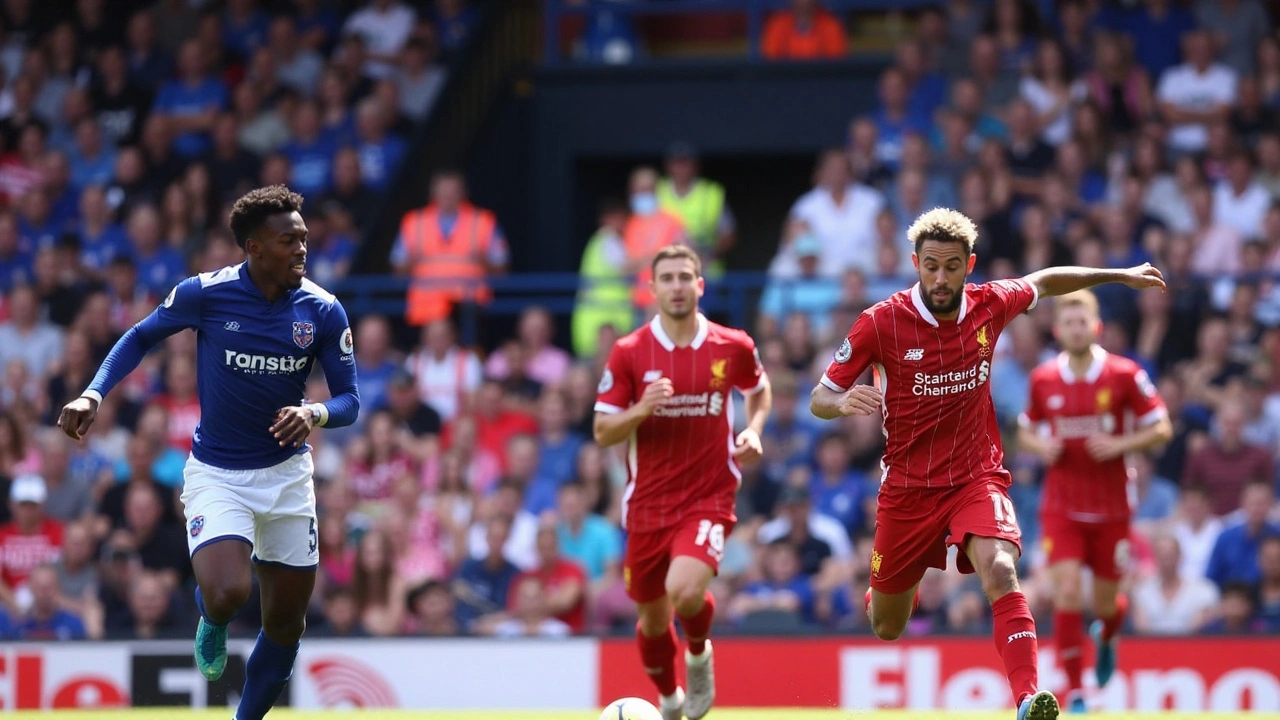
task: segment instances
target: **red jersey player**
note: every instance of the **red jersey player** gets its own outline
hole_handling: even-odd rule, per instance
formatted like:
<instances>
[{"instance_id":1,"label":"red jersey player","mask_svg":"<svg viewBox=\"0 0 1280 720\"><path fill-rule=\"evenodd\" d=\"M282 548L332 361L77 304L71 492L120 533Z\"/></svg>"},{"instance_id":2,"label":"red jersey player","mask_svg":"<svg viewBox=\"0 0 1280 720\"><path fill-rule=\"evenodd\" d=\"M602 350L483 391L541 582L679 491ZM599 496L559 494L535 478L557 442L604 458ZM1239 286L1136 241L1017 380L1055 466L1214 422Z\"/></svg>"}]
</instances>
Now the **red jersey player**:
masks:
<instances>
[{"instance_id":1,"label":"red jersey player","mask_svg":"<svg viewBox=\"0 0 1280 720\"><path fill-rule=\"evenodd\" d=\"M811 396L811 412L823 420L882 411L886 443L873 546L867 607L874 633L887 641L901 636L917 601L917 586L928 567L945 569L948 545L961 549L956 562L962 573L977 572L994 611L994 642L1003 661L1016 702L1018 720L1051 720L1059 715L1059 703L1051 692L1038 689L1036 627L1017 580L1016 562L1021 552L1019 529L1008 491L1012 476L1004 469L1000 435L988 386L992 353L1002 330L1013 318L1033 307L1039 297L1060 295L1106 282L1122 282L1134 288L1164 286L1160 273L1149 265L1117 270L1071 267L1046 269L1019 279L972 285L966 282L974 266L977 231L971 220L955 210L935 209L921 215L908 230L920 282L861 313ZM875 386L855 384L868 367L874 367Z\"/></svg>"},{"instance_id":2,"label":"red jersey player","mask_svg":"<svg viewBox=\"0 0 1280 720\"><path fill-rule=\"evenodd\" d=\"M755 462L761 455L760 435L772 402L771 389L752 339L744 332L713 324L697 311L705 287L697 254L684 245L660 249L653 261L651 285L660 309L652 322L616 341L600 381L594 426L595 441L602 447L629 441L629 481L623 496L623 523L629 533L623 565L627 593L639 606L637 637L642 663L658 688L664 720L697 720L707 714L714 700L712 649L708 640L715 604L707 588L721 561L726 537L735 526L735 499L740 481L739 463ZM672 612L679 616L687 638L687 699L675 681L676 638ZM736 388L746 396L747 428L734 438L732 389Z\"/></svg>"},{"instance_id":3,"label":"red jersey player","mask_svg":"<svg viewBox=\"0 0 1280 720\"><path fill-rule=\"evenodd\" d=\"M1118 589L1126 564L1131 510L1127 491L1128 474L1123 456L1164 444L1173 434L1166 408L1145 372L1134 361L1108 353L1096 344L1101 328L1097 299L1088 290L1063 296L1055 302L1054 334L1063 353L1035 369L1030 376L1030 397L1025 414L1019 418L1019 445L1043 458L1047 466L1041 510L1044 546L1054 587L1054 626L1059 658L1068 677L1068 702L1072 712L1086 712L1083 688L1081 568L1085 565L1092 570L1094 623L1091 629L1097 645L1095 672L1099 688L1106 685L1116 665L1114 637L1123 622L1127 601Z\"/></svg>"}]
</instances>

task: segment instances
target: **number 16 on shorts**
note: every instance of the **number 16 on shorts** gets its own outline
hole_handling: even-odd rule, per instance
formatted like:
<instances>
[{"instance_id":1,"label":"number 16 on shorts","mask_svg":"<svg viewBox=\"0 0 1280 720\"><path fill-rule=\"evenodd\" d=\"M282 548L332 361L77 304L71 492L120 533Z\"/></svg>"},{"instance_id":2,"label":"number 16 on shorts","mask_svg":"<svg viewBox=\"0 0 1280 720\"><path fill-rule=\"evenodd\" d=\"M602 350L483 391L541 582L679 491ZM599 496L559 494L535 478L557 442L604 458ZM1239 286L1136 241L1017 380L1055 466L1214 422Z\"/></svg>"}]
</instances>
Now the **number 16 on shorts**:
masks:
<instances>
[{"instance_id":1,"label":"number 16 on shorts","mask_svg":"<svg viewBox=\"0 0 1280 720\"><path fill-rule=\"evenodd\" d=\"M706 547L706 553L718 563L723 559L725 540L725 526L721 523L714 523L710 520L704 519L699 522L694 544L699 547Z\"/></svg>"}]
</instances>

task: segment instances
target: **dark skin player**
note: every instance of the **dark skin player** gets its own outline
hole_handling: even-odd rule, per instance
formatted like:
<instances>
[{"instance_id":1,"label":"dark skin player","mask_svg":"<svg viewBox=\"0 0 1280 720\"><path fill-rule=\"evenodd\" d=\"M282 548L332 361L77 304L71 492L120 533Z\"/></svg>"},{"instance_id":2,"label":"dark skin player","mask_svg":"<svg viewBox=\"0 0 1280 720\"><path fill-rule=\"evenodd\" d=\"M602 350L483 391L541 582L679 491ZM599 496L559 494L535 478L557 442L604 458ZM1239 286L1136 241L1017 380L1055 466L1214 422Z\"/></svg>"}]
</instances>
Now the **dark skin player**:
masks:
<instances>
[{"instance_id":1,"label":"dark skin player","mask_svg":"<svg viewBox=\"0 0 1280 720\"><path fill-rule=\"evenodd\" d=\"M290 290L299 288L305 275L308 232L300 212L293 211L271 214L245 241L248 275L269 305L278 301ZM209 617L217 623L227 623L248 599L252 589L251 547L245 542L215 542L200 547L192 557L192 565ZM305 628L305 614L314 588L316 571L277 565L257 565L261 593L263 633L271 640L284 647L292 647L299 641ZM302 446L316 422L309 409L299 405L280 409L269 431L281 445ZM57 424L70 437L79 440L86 434L96 417L98 402L81 396L62 408Z\"/></svg>"}]
</instances>

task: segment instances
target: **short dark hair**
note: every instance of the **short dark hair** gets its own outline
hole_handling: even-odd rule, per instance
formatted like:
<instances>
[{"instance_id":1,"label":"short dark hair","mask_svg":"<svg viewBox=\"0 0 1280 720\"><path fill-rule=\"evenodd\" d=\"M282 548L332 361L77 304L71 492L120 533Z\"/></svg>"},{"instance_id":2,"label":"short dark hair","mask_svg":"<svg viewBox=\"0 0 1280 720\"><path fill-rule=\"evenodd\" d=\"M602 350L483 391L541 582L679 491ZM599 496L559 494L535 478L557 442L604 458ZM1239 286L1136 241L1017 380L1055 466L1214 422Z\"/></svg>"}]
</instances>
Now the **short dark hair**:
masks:
<instances>
[{"instance_id":1,"label":"short dark hair","mask_svg":"<svg viewBox=\"0 0 1280 720\"><path fill-rule=\"evenodd\" d=\"M230 228L237 244L241 249L245 249L249 238L258 231L271 215L301 211L304 200L302 196L282 184L253 189L235 201L230 214Z\"/></svg>"},{"instance_id":2,"label":"short dark hair","mask_svg":"<svg viewBox=\"0 0 1280 720\"><path fill-rule=\"evenodd\" d=\"M677 244L667 246L660 249L654 257L651 263L651 270L655 275L658 263L664 260L671 259L680 259L682 258L691 260L694 266L695 276L701 277L702 273L702 267L701 260L697 253L693 249L686 245Z\"/></svg>"}]
</instances>

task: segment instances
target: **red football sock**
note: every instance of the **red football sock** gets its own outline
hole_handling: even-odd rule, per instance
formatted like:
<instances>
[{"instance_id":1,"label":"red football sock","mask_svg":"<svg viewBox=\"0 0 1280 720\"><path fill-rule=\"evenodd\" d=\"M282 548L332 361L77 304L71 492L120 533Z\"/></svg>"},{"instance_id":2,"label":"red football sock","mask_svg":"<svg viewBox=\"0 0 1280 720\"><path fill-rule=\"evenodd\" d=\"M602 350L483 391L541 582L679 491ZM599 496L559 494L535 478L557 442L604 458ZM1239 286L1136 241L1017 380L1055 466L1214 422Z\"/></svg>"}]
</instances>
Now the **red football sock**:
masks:
<instances>
[{"instance_id":1,"label":"red football sock","mask_svg":"<svg viewBox=\"0 0 1280 720\"><path fill-rule=\"evenodd\" d=\"M1116 611L1114 615L1108 618L1101 618L1103 622L1102 633L1102 639L1104 642L1109 641L1115 637L1119 632L1125 619L1129 605L1127 597L1124 593L1118 593L1116 600Z\"/></svg>"},{"instance_id":2,"label":"red football sock","mask_svg":"<svg viewBox=\"0 0 1280 720\"><path fill-rule=\"evenodd\" d=\"M706 641L710 634L715 611L715 601L711 591L706 591L705 596L705 601L699 612L691 616L680 616L680 620L688 642L689 652L694 655L701 655L706 648Z\"/></svg>"},{"instance_id":3,"label":"red football sock","mask_svg":"<svg viewBox=\"0 0 1280 720\"><path fill-rule=\"evenodd\" d=\"M670 625L667 631L657 636L649 637L644 635L637 624L636 635L643 666L662 696L670 696L677 690L675 664L677 645L677 638L674 624Z\"/></svg>"},{"instance_id":4,"label":"red football sock","mask_svg":"<svg viewBox=\"0 0 1280 720\"><path fill-rule=\"evenodd\" d=\"M998 652L1002 657L1016 706L1026 697L1037 692L1038 670L1037 666L1038 646L1034 622L1024 594L1015 591L1004 596L992 603L994 626L993 638Z\"/></svg>"},{"instance_id":5,"label":"red football sock","mask_svg":"<svg viewBox=\"0 0 1280 720\"><path fill-rule=\"evenodd\" d=\"M1082 614L1078 611L1059 611L1054 613L1054 631L1058 656L1068 680L1068 691L1078 691L1083 689L1083 643L1084 639Z\"/></svg>"}]
</instances>

